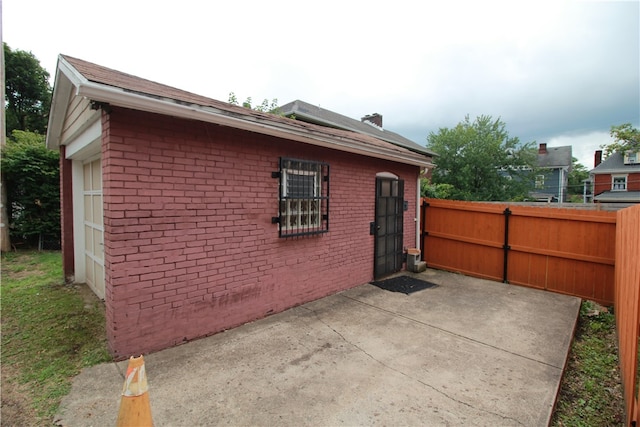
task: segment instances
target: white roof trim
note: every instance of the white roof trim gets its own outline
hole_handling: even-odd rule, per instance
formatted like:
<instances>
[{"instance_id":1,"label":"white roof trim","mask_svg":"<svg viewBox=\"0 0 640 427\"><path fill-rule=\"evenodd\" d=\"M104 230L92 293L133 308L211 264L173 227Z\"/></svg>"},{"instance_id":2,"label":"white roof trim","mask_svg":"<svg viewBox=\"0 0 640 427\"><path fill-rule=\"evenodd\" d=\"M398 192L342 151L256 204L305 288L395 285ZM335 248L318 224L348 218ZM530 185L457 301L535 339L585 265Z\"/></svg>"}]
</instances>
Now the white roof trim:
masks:
<instances>
[{"instance_id":1,"label":"white roof trim","mask_svg":"<svg viewBox=\"0 0 640 427\"><path fill-rule=\"evenodd\" d=\"M76 135L73 136L66 145L66 149L65 152L66 158L78 159L79 158L87 158L100 152L100 145L98 141L101 135L102 131L101 121L99 119L100 115L95 115L84 129ZM93 143L98 142L97 145Z\"/></svg>"}]
</instances>

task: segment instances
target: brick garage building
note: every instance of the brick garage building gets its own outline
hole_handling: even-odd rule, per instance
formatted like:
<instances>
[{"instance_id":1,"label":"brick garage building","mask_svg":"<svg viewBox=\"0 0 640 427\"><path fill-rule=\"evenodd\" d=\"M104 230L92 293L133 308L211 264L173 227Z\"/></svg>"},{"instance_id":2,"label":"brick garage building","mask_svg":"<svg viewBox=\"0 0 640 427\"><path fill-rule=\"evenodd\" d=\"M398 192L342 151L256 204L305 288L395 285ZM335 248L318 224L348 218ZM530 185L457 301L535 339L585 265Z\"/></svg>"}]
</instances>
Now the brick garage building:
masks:
<instances>
[{"instance_id":1,"label":"brick garage building","mask_svg":"<svg viewBox=\"0 0 640 427\"><path fill-rule=\"evenodd\" d=\"M108 340L111 352L118 358L154 351L200 337L206 336L372 280L401 270L405 248L417 246L419 174L431 166L431 157L360 133L334 129L250 110L189 93L67 56L59 57L46 145L61 152L61 184L64 274L68 281L88 284L105 303Z\"/></svg>"}]
</instances>

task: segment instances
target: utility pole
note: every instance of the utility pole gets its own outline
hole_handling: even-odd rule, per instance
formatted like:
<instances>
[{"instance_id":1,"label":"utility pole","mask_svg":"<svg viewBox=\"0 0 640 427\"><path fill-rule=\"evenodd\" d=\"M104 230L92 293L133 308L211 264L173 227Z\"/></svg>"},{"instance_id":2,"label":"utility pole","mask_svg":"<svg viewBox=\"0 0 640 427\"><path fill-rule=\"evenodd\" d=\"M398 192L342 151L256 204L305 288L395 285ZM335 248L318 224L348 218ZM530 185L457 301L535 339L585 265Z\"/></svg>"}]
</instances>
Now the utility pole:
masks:
<instances>
[{"instance_id":1,"label":"utility pole","mask_svg":"<svg viewBox=\"0 0 640 427\"><path fill-rule=\"evenodd\" d=\"M7 199L6 184L4 175L0 169L0 252L9 252L11 249L11 244L9 236L9 225L7 215ZM2 46L2 53L0 56L0 74L1 78L0 93L3 106L0 110L0 148L4 149L6 142L5 94L5 73L4 48L2 32L0 27L0 43ZM0 22L2 22L2 0L0 0Z\"/></svg>"}]
</instances>

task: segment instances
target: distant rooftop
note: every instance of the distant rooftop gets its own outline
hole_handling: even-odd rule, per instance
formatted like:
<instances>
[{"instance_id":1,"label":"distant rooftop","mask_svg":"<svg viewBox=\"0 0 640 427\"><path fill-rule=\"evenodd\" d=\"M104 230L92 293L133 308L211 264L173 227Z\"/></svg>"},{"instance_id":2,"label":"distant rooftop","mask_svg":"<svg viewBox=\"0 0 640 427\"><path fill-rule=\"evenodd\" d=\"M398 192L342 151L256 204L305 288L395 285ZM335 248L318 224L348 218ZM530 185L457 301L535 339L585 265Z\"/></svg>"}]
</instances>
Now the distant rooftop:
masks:
<instances>
[{"instance_id":1,"label":"distant rooftop","mask_svg":"<svg viewBox=\"0 0 640 427\"><path fill-rule=\"evenodd\" d=\"M547 147L546 143L541 143L538 152L538 166L551 168L566 167L571 167L572 163L572 146L551 147Z\"/></svg>"},{"instance_id":2,"label":"distant rooftop","mask_svg":"<svg viewBox=\"0 0 640 427\"><path fill-rule=\"evenodd\" d=\"M382 123L382 116L376 113L363 117L361 121L357 120L311 104L300 100L296 100L279 107L280 112L286 116L294 116L298 120L344 130L348 130L368 135L421 154L432 155L436 155L435 153L420 145L394 132L383 128Z\"/></svg>"},{"instance_id":3,"label":"distant rooftop","mask_svg":"<svg viewBox=\"0 0 640 427\"><path fill-rule=\"evenodd\" d=\"M594 197L594 201L599 202L614 202L640 203L640 191L606 191Z\"/></svg>"},{"instance_id":4,"label":"distant rooftop","mask_svg":"<svg viewBox=\"0 0 640 427\"><path fill-rule=\"evenodd\" d=\"M596 167L589 172L595 174L600 174L619 173L623 171L634 172L640 172L640 163L632 164L624 164L624 157L622 153L618 152L614 152L608 156L605 160Z\"/></svg>"}]
</instances>

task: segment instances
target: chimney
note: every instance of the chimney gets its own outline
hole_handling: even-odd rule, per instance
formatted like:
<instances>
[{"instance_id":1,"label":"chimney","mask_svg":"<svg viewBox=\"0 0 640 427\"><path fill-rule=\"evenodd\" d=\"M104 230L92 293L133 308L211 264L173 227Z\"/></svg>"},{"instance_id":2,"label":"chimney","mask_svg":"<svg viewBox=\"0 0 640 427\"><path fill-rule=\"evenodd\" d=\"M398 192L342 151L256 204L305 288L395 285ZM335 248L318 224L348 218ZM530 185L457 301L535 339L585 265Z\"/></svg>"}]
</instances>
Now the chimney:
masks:
<instances>
[{"instance_id":1,"label":"chimney","mask_svg":"<svg viewBox=\"0 0 640 427\"><path fill-rule=\"evenodd\" d=\"M594 168L598 166L598 165L602 163L602 150L597 150L595 151L594 162Z\"/></svg>"},{"instance_id":2,"label":"chimney","mask_svg":"<svg viewBox=\"0 0 640 427\"><path fill-rule=\"evenodd\" d=\"M361 118L362 123L363 122L369 122L369 123L374 125L379 128L382 128L382 115L377 113L373 113L373 114L368 115Z\"/></svg>"},{"instance_id":3,"label":"chimney","mask_svg":"<svg viewBox=\"0 0 640 427\"><path fill-rule=\"evenodd\" d=\"M539 149L538 154L546 154L547 152L547 144L545 143L540 143L539 145Z\"/></svg>"}]
</instances>

